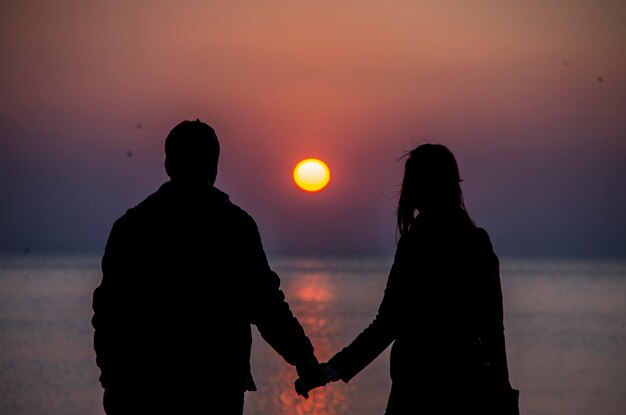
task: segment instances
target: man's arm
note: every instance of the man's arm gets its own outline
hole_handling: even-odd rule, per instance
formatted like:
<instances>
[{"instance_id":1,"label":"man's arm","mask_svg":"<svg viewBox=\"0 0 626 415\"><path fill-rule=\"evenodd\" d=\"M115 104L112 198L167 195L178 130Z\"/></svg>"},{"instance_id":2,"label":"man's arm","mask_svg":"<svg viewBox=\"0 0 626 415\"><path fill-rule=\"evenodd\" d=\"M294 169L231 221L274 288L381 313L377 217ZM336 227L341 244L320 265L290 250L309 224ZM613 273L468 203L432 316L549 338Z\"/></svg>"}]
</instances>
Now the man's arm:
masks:
<instances>
[{"instance_id":1,"label":"man's arm","mask_svg":"<svg viewBox=\"0 0 626 415\"><path fill-rule=\"evenodd\" d=\"M257 326L261 335L287 362L296 367L299 376L309 376L320 372L318 361L314 354L314 349L297 318L293 315L280 287L280 280L277 274L271 270L266 257L256 225L249 216L242 247L246 257L241 258L248 285L247 306L249 321Z\"/></svg>"},{"instance_id":2,"label":"man's arm","mask_svg":"<svg viewBox=\"0 0 626 415\"><path fill-rule=\"evenodd\" d=\"M96 354L96 362L101 371L100 382L104 389L112 385L123 382L124 378L124 370L122 349L123 337L121 331L123 319L123 299L124 293L121 285L124 275L124 263L123 265L125 239L123 235L123 217L114 224L107 242L102 262L102 271L103 275L101 283L94 291L92 305L94 313L92 319L92 325L95 329L94 336L94 347Z\"/></svg>"}]
</instances>

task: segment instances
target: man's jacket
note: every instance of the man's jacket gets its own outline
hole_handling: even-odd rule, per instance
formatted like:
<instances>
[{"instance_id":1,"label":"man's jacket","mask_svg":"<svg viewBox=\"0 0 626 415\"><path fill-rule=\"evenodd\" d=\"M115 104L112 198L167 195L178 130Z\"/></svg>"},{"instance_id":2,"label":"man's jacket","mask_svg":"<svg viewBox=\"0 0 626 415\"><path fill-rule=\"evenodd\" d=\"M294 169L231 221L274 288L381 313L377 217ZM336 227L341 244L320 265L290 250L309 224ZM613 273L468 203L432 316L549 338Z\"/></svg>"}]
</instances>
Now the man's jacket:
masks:
<instances>
[{"instance_id":1,"label":"man's jacket","mask_svg":"<svg viewBox=\"0 0 626 415\"><path fill-rule=\"evenodd\" d=\"M103 279L93 296L94 344L98 365L101 370L100 382L105 389L120 384L142 387L176 385L183 390L185 384L196 389L216 384L238 390L255 390L250 372L251 324L256 325L264 339L289 363L296 366L300 374L305 373L317 364L311 343L291 311L279 286L280 279L269 267L254 220L244 211L229 201L228 196L207 183L184 184L170 181L116 221L109 236L102 262Z\"/></svg>"}]
</instances>

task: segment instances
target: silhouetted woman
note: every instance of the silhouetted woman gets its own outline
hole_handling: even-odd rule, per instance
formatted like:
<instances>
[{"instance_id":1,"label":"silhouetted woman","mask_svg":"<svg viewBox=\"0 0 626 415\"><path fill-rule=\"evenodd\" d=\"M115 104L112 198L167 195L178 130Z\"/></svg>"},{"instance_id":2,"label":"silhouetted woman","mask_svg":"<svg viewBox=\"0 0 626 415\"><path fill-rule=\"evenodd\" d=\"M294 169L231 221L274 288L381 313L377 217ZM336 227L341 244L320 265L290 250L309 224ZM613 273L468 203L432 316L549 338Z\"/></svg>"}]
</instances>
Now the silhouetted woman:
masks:
<instances>
[{"instance_id":1,"label":"silhouetted woman","mask_svg":"<svg viewBox=\"0 0 626 415\"><path fill-rule=\"evenodd\" d=\"M507 366L503 322L503 303L499 275L499 263L485 230L476 227L465 208L457 163L452 153L442 145L424 144L411 151L407 160L397 211L397 226L400 237L382 302L375 319L351 344L333 357L327 364L344 382L348 382L393 342L391 353L391 372L392 386L386 410L386 415L424 412L442 414L477 413L516 413L518 391L511 389ZM512 411L502 408L509 403Z\"/></svg>"}]
</instances>

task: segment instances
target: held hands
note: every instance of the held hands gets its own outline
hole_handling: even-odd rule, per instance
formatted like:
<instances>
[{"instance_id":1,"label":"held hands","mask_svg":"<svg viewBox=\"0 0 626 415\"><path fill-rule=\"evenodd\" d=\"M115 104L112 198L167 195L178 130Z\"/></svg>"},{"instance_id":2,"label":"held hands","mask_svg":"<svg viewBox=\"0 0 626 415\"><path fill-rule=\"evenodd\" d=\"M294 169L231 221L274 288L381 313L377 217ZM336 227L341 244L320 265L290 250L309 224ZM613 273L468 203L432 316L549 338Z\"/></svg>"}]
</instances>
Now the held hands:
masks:
<instances>
[{"instance_id":1,"label":"held hands","mask_svg":"<svg viewBox=\"0 0 626 415\"><path fill-rule=\"evenodd\" d=\"M339 374L336 371L336 370L326 363L321 363L320 367L321 366L326 376L330 382L335 382L339 380L340 378Z\"/></svg>"},{"instance_id":2,"label":"held hands","mask_svg":"<svg viewBox=\"0 0 626 415\"><path fill-rule=\"evenodd\" d=\"M315 388L326 385L327 383L339 380L339 375L332 367L325 363L321 363L315 371L305 376L302 376L295 381L295 389L297 393L307 399L309 391Z\"/></svg>"}]
</instances>

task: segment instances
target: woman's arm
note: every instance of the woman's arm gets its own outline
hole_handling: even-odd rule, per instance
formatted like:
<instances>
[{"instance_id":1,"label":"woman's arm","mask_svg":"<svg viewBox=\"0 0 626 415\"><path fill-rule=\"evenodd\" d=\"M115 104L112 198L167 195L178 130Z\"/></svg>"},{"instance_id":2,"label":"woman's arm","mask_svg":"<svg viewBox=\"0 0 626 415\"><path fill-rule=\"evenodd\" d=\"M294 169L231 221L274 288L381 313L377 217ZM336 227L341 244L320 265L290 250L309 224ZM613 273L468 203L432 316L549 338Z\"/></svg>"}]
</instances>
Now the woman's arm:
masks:
<instances>
[{"instance_id":1,"label":"woman's arm","mask_svg":"<svg viewBox=\"0 0 626 415\"><path fill-rule=\"evenodd\" d=\"M487 277L486 286L484 290L486 297L483 303L486 308L484 312L485 316L480 335L496 384L506 388L510 388L506 351L504 330L503 305L503 299L498 258L494 251L489 237L486 231L479 229L479 234L484 246L484 251L485 255L484 259L487 269L486 273Z\"/></svg>"},{"instance_id":2,"label":"woman's arm","mask_svg":"<svg viewBox=\"0 0 626 415\"><path fill-rule=\"evenodd\" d=\"M329 360L328 365L332 367L343 381L347 382L368 365L386 349L396 338L399 325L399 311L401 303L401 295L402 291L401 282L406 269L405 259L406 255L405 251L407 242L405 237L399 241L393 265L390 271L382 302L379 307L377 315L371 324L346 347Z\"/></svg>"}]
</instances>

